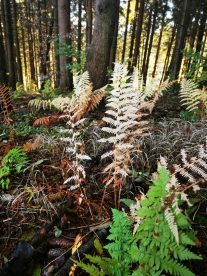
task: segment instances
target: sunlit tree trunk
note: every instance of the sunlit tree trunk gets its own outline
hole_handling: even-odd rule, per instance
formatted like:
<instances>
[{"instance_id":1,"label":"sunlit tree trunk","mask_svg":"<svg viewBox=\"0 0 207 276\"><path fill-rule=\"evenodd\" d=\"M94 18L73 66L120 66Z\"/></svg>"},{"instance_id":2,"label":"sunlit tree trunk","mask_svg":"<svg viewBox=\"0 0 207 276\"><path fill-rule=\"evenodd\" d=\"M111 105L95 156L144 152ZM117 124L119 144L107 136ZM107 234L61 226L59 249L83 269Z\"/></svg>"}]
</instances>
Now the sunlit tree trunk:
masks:
<instances>
[{"instance_id":1,"label":"sunlit tree trunk","mask_svg":"<svg viewBox=\"0 0 207 276\"><path fill-rule=\"evenodd\" d=\"M110 55L110 51L113 40L114 29L116 25L115 18L116 12L119 5L119 0L96 0L95 17L94 28L91 45L88 54L85 69L89 72L92 83L93 82L95 89L99 88L103 86L107 83L107 78L106 76L107 72L107 68L109 64Z\"/></svg>"}]
</instances>

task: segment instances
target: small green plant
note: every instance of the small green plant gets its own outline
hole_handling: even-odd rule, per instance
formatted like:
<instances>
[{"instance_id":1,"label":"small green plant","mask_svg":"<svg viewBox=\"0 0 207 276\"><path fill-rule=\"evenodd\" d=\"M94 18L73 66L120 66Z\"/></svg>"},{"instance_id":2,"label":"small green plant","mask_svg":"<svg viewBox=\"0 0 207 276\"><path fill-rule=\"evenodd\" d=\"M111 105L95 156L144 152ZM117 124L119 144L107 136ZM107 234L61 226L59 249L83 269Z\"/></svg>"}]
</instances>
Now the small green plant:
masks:
<instances>
[{"instance_id":1,"label":"small green plant","mask_svg":"<svg viewBox=\"0 0 207 276\"><path fill-rule=\"evenodd\" d=\"M189 250L188 246L195 245L195 234L192 230L187 216L184 214L179 206L185 201L190 204L189 200L174 176L169 176L169 171L159 164L158 169L158 174L153 181L153 184L146 195L141 195L141 199L131 204L131 201L122 201L126 203L130 202L129 208L131 212L129 216L120 211L113 210L113 221L108 238L111 242L103 248L108 250L110 258L96 256L86 255L87 259L99 267L74 261L77 264L91 275L138 276L163 275L163 273L169 273L170 275L191 276L195 275L181 261L193 259L202 259ZM134 221L134 229L131 228Z\"/></svg>"},{"instance_id":2,"label":"small green plant","mask_svg":"<svg viewBox=\"0 0 207 276\"><path fill-rule=\"evenodd\" d=\"M27 155L26 152L23 151L21 147L17 147L10 150L1 161L2 165L0 168L0 183L2 187L2 189L8 189L10 182L10 180L9 175L13 172L19 173L21 172L23 167L28 161Z\"/></svg>"},{"instance_id":3,"label":"small green plant","mask_svg":"<svg viewBox=\"0 0 207 276\"><path fill-rule=\"evenodd\" d=\"M40 134L42 132L43 128L43 126L34 127L28 124L30 123L26 121L21 121L19 122L15 122L13 125L12 131L11 134L13 137L26 136L32 134Z\"/></svg>"},{"instance_id":4,"label":"small green plant","mask_svg":"<svg viewBox=\"0 0 207 276\"><path fill-rule=\"evenodd\" d=\"M186 111L188 110L182 110L180 113L180 117L185 120L191 122L196 122L200 119L202 115L202 111L200 110Z\"/></svg>"},{"instance_id":5,"label":"small green plant","mask_svg":"<svg viewBox=\"0 0 207 276\"><path fill-rule=\"evenodd\" d=\"M207 71L206 73L207 65L206 60L207 60L206 56L207 50L204 50L202 55L200 52L196 52L196 50L192 48L188 49L190 50L182 50L184 56L190 60L191 60L191 65L185 73L185 77L189 78L197 82L199 82L206 81L207 77Z\"/></svg>"},{"instance_id":6,"label":"small green plant","mask_svg":"<svg viewBox=\"0 0 207 276\"><path fill-rule=\"evenodd\" d=\"M86 58L88 50L87 47L85 50L81 51L77 51L77 50L73 45L69 45L65 43L64 43L58 38L54 39L50 41L54 43L59 47L57 51L56 50L56 54L65 56L69 57L73 59L73 62L71 63L66 64L66 68L72 72L74 74L76 74L80 72L82 73L86 60Z\"/></svg>"}]
</instances>

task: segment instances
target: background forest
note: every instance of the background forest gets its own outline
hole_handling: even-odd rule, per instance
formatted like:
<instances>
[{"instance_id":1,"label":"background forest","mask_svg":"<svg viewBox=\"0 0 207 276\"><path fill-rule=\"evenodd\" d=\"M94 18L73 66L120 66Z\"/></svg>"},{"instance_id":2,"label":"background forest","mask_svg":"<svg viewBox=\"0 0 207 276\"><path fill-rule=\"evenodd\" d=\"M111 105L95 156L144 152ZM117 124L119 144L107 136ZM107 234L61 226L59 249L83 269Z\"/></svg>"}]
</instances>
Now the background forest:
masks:
<instances>
[{"instance_id":1,"label":"background forest","mask_svg":"<svg viewBox=\"0 0 207 276\"><path fill-rule=\"evenodd\" d=\"M98 275L125 276L178 275L182 276L207 275L207 138L207 59L206 40L207 0L55 0L0 0L0 216L0 276L27 275L35 276Z\"/></svg>"},{"instance_id":2,"label":"background forest","mask_svg":"<svg viewBox=\"0 0 207 276\"><path fill-rule=\"evenodd\" d=\"M165 1L130 0L126 1L105 1L68 1L64 0L26 1L1 1L1 7L0 60L1 58L0 82L7 84L14 89L22 83L27 91L43 88L46 80L50 82L52 87L68 87L71 91L73 87L72 74L79 72L84 68L88 70L96 89L106 85L106 76L113 68L113 62L124 62L128 64L128 69L132 70L133 66L137 66L143 77L144 83L150 77L159 76L161 83L167 76L171 79L177 79L185 76L191 78L197 82L206 80L206 13L207 5L205 0ZM101 11L106 4L106 9L103 14Z\"/></svg>"}]
</instances>

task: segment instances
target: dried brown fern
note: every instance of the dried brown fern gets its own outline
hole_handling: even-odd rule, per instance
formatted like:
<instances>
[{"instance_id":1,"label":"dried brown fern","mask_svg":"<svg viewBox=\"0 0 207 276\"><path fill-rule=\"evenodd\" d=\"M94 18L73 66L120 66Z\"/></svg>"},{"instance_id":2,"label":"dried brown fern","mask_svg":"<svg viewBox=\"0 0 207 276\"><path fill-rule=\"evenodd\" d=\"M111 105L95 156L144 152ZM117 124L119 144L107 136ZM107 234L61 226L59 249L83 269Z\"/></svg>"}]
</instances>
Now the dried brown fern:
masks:
<instances>
[{"instance_id":1,"label":"dried brown fern","mask_svg":"<svg viewBox=\"0 0 207 276\"><path fill-rule=\"evenodd\" d=\"M33 141L35 142L27 142L23 145L24 149L24 151L29 152L37 149L41 147L40 146L44 143L45 138L44 136L40 136L38 137Z\"/></svg>"},{"instance_id":2,"label":"dried brown fern","mask_svg":"<svg viewBox=\"0 0 207 276\"><path fill-rule=\"evenodd\" d=\"M33 126L36 127L40 125L45 125L43 126L48 127L52 125L53 125L58 122L63 121L63 117L59 115L55 115L51 116L47 116L39 118L34 121Z\"/></svg>"},{"instance_id":3,"label":"dried brown fern","mask_svg":"<svg viewBox=\"0 0 207 276\"><path fill-rule=\"evenodd\" d=\"M88 113L96 108L102 99L106 94L106 91L104 91L104 87L98 90L93 91L93 84L91 83L87 85L84 90L80 91L78 91L76 90L73 96L73 98L71 102L71 107L75 110L73 111L81 110L81 112L82 116L88 114ZM79 87L76 89L80 89Z\"/></svg>"},{"instance_id":4,"label":"dried brown fern","mask_svg":"<svg viewBox=\"0 0 207 276\"><path fill-rule=\"evenodd\" d=\"M14 109L14 105L12 103L11 97L9 92L9 88L8 87L1 84L0 85L0 114L3 114L4 118L3 122L9 125L11 125L11 121L12 123L13 121L9 116L13 109Z\"/></svg>"}]
</instances>

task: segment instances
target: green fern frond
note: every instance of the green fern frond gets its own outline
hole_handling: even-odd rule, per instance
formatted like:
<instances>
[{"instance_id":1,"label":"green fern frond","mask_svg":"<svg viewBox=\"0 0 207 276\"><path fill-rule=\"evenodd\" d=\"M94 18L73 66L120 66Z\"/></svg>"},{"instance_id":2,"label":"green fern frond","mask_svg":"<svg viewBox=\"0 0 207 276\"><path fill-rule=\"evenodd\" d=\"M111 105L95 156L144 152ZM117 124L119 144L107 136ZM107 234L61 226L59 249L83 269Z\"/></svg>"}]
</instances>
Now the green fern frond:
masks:
<instances>
[{"instance_id":1,"label":"green fern frond","mask_svg":"<svg viewBox=\"0 0 207 276\"><path fill-rule=\"evenodd\" d=\"M180 246L178 247L174 247L173 250L173 255L175 259L186 260L194 259L201 260L202 258L189 250L190 249L183 247L185 246Z\"/></svg>"},{"instance_id":2,"label":"green fern frond","mask_svg":"<svg viewBox=\"0 0 207 276\"><path fill-rule=\"evenodd\" d=\"M168 257L168 258L163 259L161 263L162 270L164 270L174 276L195 276L195 274L188 269L188 268L181 264L176 260L174 260Z\"/></svg>"},{"instance_id":3,"label":"green fern frond","mask_svg":"<svg viewBox=\"0 0 207 276\"><path fill-rule=\"evenodd\" d=\"M73 262L75 263L81 268L92 276L96 276L94 275L100 276L107 275L107 273L108 269L105 271L100 271L100 269L99 269L95 266L91 264L86 264L82 262L78 262L78 261L72 259ZM101 262L102 265L102 262L107 269L109 267L106 267L105 262L101 260L101 258L99 257L94 257L94 262L96 262L97 258L99 258ZM93 259L91 258L92 260L90 261L93 261ZM88 257L88 255L85 256ZM99 264L100 264L100 262L98 262ZM102 266L100 265L101 268L103 265Z\"/></svg>"}]
</instances>

